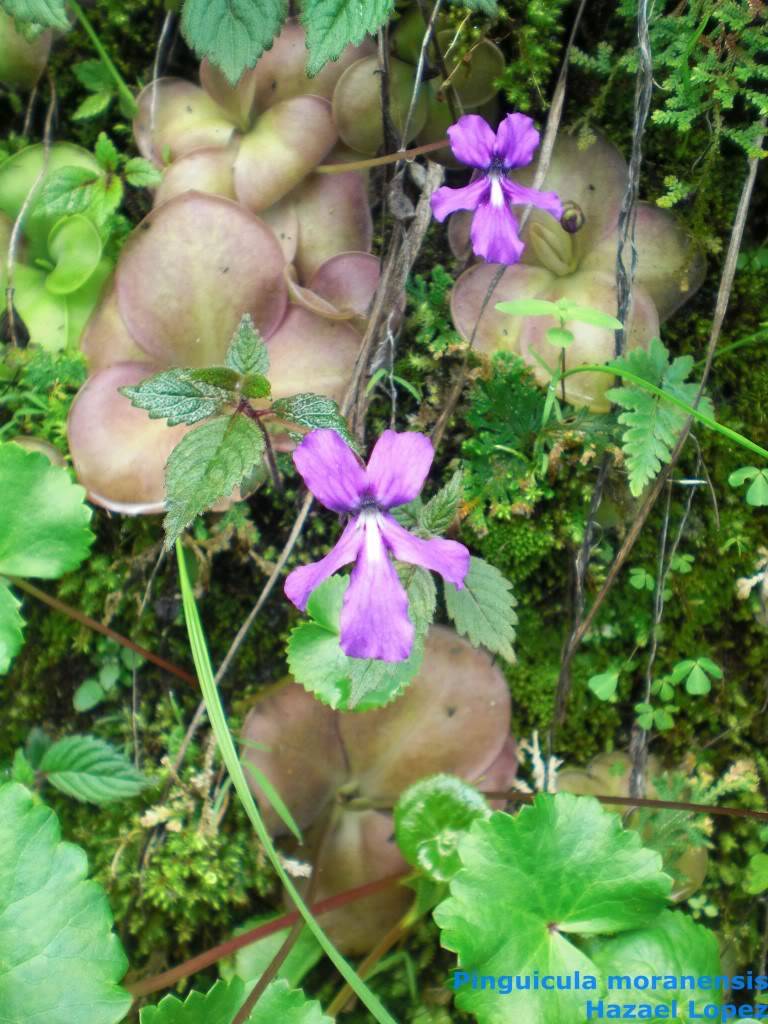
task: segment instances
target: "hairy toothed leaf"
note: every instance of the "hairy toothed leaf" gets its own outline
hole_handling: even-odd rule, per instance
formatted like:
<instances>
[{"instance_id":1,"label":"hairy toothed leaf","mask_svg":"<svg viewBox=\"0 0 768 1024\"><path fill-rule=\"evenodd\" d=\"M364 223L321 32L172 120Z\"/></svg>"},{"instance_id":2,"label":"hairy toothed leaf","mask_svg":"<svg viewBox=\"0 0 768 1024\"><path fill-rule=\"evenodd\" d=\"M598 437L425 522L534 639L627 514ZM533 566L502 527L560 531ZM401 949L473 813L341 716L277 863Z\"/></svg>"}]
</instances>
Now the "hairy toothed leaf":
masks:
<instances>
[{"instance_id":1,"label":"hairy toothed leaf","mask_svg":"<svg viewBox=\"0 0 768 1024\"><path fill-rule=\"evenodd\" d=\"M35 212L51 216L61 216L82 213L90 207L96 195L96 187L102 180L102 175L93 169L74 166L65 166L52 171L48 174L35 203Z\"/></svg>"},{"instance_id":2,"label":"hairy toothed leaf","mask_svg":"<svg viewBox=\"0 0 768 1024\"><path fill-rule=\"evenodd\" d=\"M463 471L458 470L444 487L427 502L420 511L419 520L420 527L428 533L435 535L443 534L453 522L458 512L463 494Z\"/></svg>"},{"instance_id":3,"label":"hairy toothed leaf","mask_svg":"<svg viewBox=\"0 0 768 1024\"><path fill-rule=\"evenodd\" d=\"M221 70L231 85L235 85L244 72L254 67L262 53L270 47L286 16L285 0L262 0L258 3L253 0L185 0L182 16L182 29L185 39L200 58L206 57Z\"/></svg>"},{"instance_id":4,"label":"hairy toothed leaf","mask_svg":"<svg viewBox=\"0 0 768 1024\"><path fill-rule=\"evenodd\" d=\"M198 426L188 433L173 450L166 465L166 483L167 511L164 523L168 548L196 516L232 492L247 476L261 459L265 448L265 442L259 427L245 415L237 414L230 417L218 417Z\"/></svg>"},{"instance_id":5,"label":"hairy toothed leaf","mask_svg":"<svg viewBox=\"0 0 768 1024\"><path fill-rule=\"evenodd\" d=\"M42 757L38 770L58 789L79 800L100 805L116 800L127 799L137 795L147 784L147 778L135 769L124 755L104 741L91 736L71 736L53 743Z\"/></svg>"},{"instance_id":6,"label":"hairy toothed leaf","mask_svg":"<svg viewBox=\"0 0 768 1024\"><path fill-rule=\"evenodd\" d=\"M106 111L109 107L114 97L114 93L110 91L103 91L88 95L79 105L71 116L74 121L82 121L89 120L98 116Z\"/></svg>"},{"instance_id":7,"label":"hairy toothed leaf","mask_svg":"<svg viewBox=\"0 0 768 1024\"><path fill-rule=\"evenodd\" d=\"M158 186L163 179L163 173L149 161L140 157L133 157L126 162L124 170L125 180L132 186L138 188L149 188Z\"/></svg>"},{"instance_id":8,"label":"hairy toothed leaf","mask_svg":"<svg viewBox=\"0 0 768 1024\"><path fill-rule=\"evenodd\" d=\"M646 484L658 474L662 465L669 462L671 451L687 418L685 411L631 382L606 391L607 397L623 409L618 418L619 422L628 428L623 435L622 444L627 462L630 489L633 495L639 496ZM689 356L676 357L670 364L668 351L659 339L652 339L648 350L635 349L614 363L618 370L626 369L676 398L692 405L700 387L696 382L685 382L693 368L693 359ZM698 407L701 412L712 415L712 406L708 399L702 398Z\"/></svg>"},{"instance_id":9,"label":"hairy toothed leaf","mask_svg":"<svg viewBox=\"0 0 768 1024\"><path fill-rule=\"evenodd\" d=\"M61 841L60 825L54 813L23 787L14 783L0 786L0 992L0 1018L4 1024L28 1024L32 1021L48 1024L118 1024L129 1011L133 997L118 984L129 966L117 936L112 932L112 917L105 893L97 883L87 880L87 857L81 848Z\"/></svg>"},{"instance_id":10,"label":"hairy toothed leaf","mask_svg":"<svg viewBox=\"0 0 768 1024\"><path fill-rule=\"evenodd\" d=\"M166 996L156 1007L145 1007L140 1013L140 1024L230 1024L245 1000L247 992L241 979L236 978L228 982L220 980L205 994L193 990L183 1003L174 996ZM291 988L285 980L279 979L269 984L248 1019L249 1024L331 1024L330 1018L323 1014L319 1003L307 999L302 992Z\"/></svg>"},{"instance_id":11,"label":"hairy toothed leaf","mask_svg":"<svg viewBox=\"0 0 768 1024\"><path fill-rule=\"evenodd\" d=\"M638 989L633 984L636 977L643 985L651 964L653 974L669 977L693 976L698 977L716 976L722 973L717 939L713 933L683 913L666 910L651 926L609 937L590 938L583 947L603 976L628 976L633 982L631 987L611 989L610 1002L624 1007L638 1002ZM685 992L685 1000L681 1000L679 991L661 988L642 991L642 1001L654 1008L666 1007L668 1012L658 1016L669 1016L672 1010L671 1001L677 997L679 1019L684 1023L708 1018L706 1006L722 1006L723 994L718 990ZM695 1017L691 1010L691 1003L695 1008Z\"/></svg>"},{"instance_id":12,"label":"hairy toothed leaf","mask_svg":"<svg viewBox=\"0 0 768 1024\"><path fill-rule=\"evenodd\" d=\"M310 618L293 629L288 644L288 664L293 677L321 701L334 709L363 711L384 706L400 695L419 670L423 656L423 638L417 635L411 655L406 661L396 662L350 658L341 649L339 640L341 611L344 593L349 583L348 577L333 576L313 591L306 608Z\"/></svg>"},{"instance_id":13,"label":"hairy toothed leaf","mask_svg":"<svg viewBox=\"0 0 768 1024\"><path fill-rule=\"evenodd\" d=\"M360 450L357 442L350 433L346 421L340 412L336 402L324 396L311 393L302 393L287 398L275 400L272 409L280 418L311 429L334 429L355 451Z\"/></svg>"},{"instance_id":14,"label":"hairy toothed leaf","mask_svg":"<svg viewBox=\"0 0 768 1024\"><path fill-rule=\"evenodd\" d=\"M225 405L233 399L232 389L199 377L194 370L175 368L152 375L137 385L120 389L133 405L146 411L152 419L165 418L170 426L181 424L193 424L221 412Z\"/></svg>"},{"instance_id":15,"label":"hairy toothed leaf","mask_svg":"<svg viewBox=\"0 0 768 1024\"><path fill-rule=\"evenodd\" d=\"M112 173L116 171L120 162L120 155L116 146L105 132L100 132L94 148L94 154L100 166L107 172Z\"/></svg>"},{"instance_id":16,"label":"hairy toothed leaf","mask_svg":"<svg viewBox=\"0 0 768 1024\"><path fill-rule=\"evenodd\" d=\"M388 19L394 8L394 0L366 0L365 4L357 0L301 0L301 21L306 31L309 54L307 73L312 76L318 73L327 62L337 59L348 45L361 43L367 34L374 34Z\"/></svg>"},{"instance_id":17,"label":"hairy toothed leaf","mask_svg":"<svg viewBox=\"0 0 768 1024\"><path fill-rule=\"evenodd\" d=\"M243 375L265 375L269 369L269 357L267 347L258 331L255 327L250 314L245 314L241 320L231 339L225 360L227 366Z\"/></svg>"},{"instance_id":18,"label":"hairy toothed leaf","mask_svg":"<svg viewBox=\"0 0 768 1024\"><path fill-rule=\"evenodd\" d=\"M618 816L603 809L595 798L542 794L515 816L500 812L474 822L458 845L462 868L450 882L450 897L435 910L434 917L442 931L442 944L458 954L460 970L490 975L574 974L599 976L596 966L569 937L611 934L652 925L664 907L673 881L663 871L659 853L642 847L639 833L623 829ZM576 990L514 990L504 995L498 989L466 987L456 997L457 1006L484 1024L552 1024L584 1024L585 998L599 993Z\"/></svg>"},{"instance_id":19,"label":"hairy toothed leaf","mask_svg":"<svg viewBox=\"0 0 768 1024\"><path fill-rule=\"evenodd\" d=\"M404 792L398 800L394 810L395 838L402 854L411 865L422 870L434 881L444 882L452 878L461 867L457 844L475 819L489 817L490 810L484 797L464 781L453 776L443 774L420 780Z\"/></svg>"},{"instance_id":20,"label":"hairy toothed leaf","mask_svg":"<svg viewBox=\"0 0 768 1024\"><path fill-rule=\"evenodd\" d=\"M63 31L69 30L70 24L67 16L65 0L0 0L0 8L21 24L56 28Z\"/></svg>"},{"instance_id":21,"label":"hairy toothed leaf","mask_svg":"<svg viewBox=\"0 0 768 1024\"><path fill-rule=\"evenodd\" d=\"M111 92L115 84L109 69L100 59L88 59L72 66L72 71L80 83L92 93Z\"/></svg>"},{"instance_id":22,"label":"hairy toothed leaf","mask_svg":"<svg viewBox=\"0 0 768 1024\"><path fill-rule=\"evenodd\" d=\"M89 526L92 512L84 502L85 490L73 482L67 469L52 465L45 456L37 452L29 452L12 442L0 443L0 574L54 579L77 567L87 555L94 538Z\"/></svg>"},{"instance_id":23,"label":"hairy toothed leaf","mask_svg":"<svg viewBox=\"0 0 768 1024\"><path fill-rule=\"evenodd\" d=\"M7 672L13 659L23 645L23 634L24 620L19 612L20 604L6 582L0 578L0 674Z\"/></svg>"},{"instance_id":24,"label":"hairy toothed leaf","mask_svg":"<svg viewBox=\"0 0 768 1024\"><path fill-rule=\"evenodd\" d=\"M459 634L466 636L476 646L483 646L493 653L499 654L511 663L515 661L513 646L517 616L514 610L516 601L511 591L511 585L498 569L482 559L473 556L470 560L470 567L463 588L459 589L449 583L445 583L445 597L447 610Z\"/></svg>"},{"instance_id":25,"label":"hairy toothed leaf","mask_svg":"<svg viewBox=\"0 0 768 1024\"><path fill-rule=\"evenodd\" d=\"M408 616L414 626L417 636L423 637L433 621L437 602L437 591L434 578L430 572L419 566L407 563L399 563L397 566L398 576L408 595Z\"/></svg>"}]
</instances>

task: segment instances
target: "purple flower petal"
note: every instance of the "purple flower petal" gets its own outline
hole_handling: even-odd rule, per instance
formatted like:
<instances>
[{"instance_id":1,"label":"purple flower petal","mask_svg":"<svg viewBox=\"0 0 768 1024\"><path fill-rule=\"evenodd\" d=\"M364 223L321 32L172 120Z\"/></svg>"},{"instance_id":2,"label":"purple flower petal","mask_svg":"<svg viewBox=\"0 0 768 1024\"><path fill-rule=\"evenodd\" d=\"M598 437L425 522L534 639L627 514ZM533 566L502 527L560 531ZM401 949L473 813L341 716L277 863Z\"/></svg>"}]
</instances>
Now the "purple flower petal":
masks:
<instances>
[{"instance_id":1,"label":"purple flower petal","mask_svg":"<svg viewBox=\"0 0 768 1024\"><path fill-rule=\"evenodd\" d=\"M469 166L484 169L489 168L493 157L496 138L493 131L484 118L475 114L462 115L455 124L448 128L448 134L454 156L461 162Z\"/></svg>"},{"instance_id":2,"label":"purple flower petal","mask_svg":"<svg viewBox=\"0 0 768 1024\"><path fill-rule=\"evenodd\" d=\"M393 517L387 515L382 517L380 527L385 543L396 559L437 572L447 581L461 588L469 570L470 554L467 548L461 543L441 538L425 539L418 538L399 524Z\"/></svg>"},{"instance_id":3,"label":"purple flower petal","mask_svg":"<svg viewBox=\"0 0 768 1024\"><path fill-rule=\"evenodd\" d=\"M361 519L364 537L344 600L341 616L340 645L346 655L357 658L373 658L390 662L403 661L411 654L414 637L414 628L408 617L408 598L395 569L388 557L376 517L368 514Z\"/></svg>"},{"instance_id":4,"label":"purple flower petal","mask_svg":"<svg viewBox=\"0 0 768 1024\"><path fill-rule=\"evenodd\" d=\"M387 429L379 438L371 454L367 467L368 487L381 508L387 509L410 502L419 495L428 474L434 455L432 443L426 436L417 432L398 433Z\"/></svg>"},{"instance_id":5,"label":"purple flower petal","mask_svg":"<svg viewBox=\"0 0 768 1024\"><path fill-rule=\"evenodd\" d=\"M531 118L519 113L513 113L506 116L499 126L496 135L494 154L501 157L503 161L503 166L507 169L525 166L531 162L535 151L539 144L540 137Z\"/></svg>"},{"instance_id":6,"label":"purple flower petal","mask_svg":"<svg viewBox=\"0 0 768 1024\"><path fill-rule=\"evenodd\" d=\"M286 595L301 611L306 610L308 600L315 588L344 566L356 560L363 541L363 533L358 520L354 519L346 527L336 544L326 556L317 562L302 566L292 571L285 580L284 591Z\"/></svg>"},{"instance_id":7,"label":"purple flower petal","mask_svg":"<svg viewBox=\"0 0 768 1024\"><path fill-rule=\"evenodd\" d=\"M465 187L453 188L444 185L433 193L430 200L432 212L436 220L443 222L448 215L460 210L474 210L490 193L490 183L488 177L484 175Z\"/></svg>"},{"instance_id":8,"label":"purple flower petal","mask_svg":"<svg viewBox=\"0 0 768 1024\"><path fill-rule=\"evenodd\" d=\"M512 204L521 206L530 204L550 214L558 220L562 217L563 211L562 203L557 193L540 191L536 189L524 187L505 178L502 182L502 187L507 200Z\"/></svg>"},{"instance_id":9,"label":"purple flower petal","mask_svg":"<svg viewBox=\"0 0 768 1024\"><path fill-rule=\"evenodd\" d=\"M361 496L365 493L367 484L365 471L350 448L335 431L328 429L316 429L307 434L293 455L294 462L308 488L326 508L339 512L352 512L357 510Z\"/></svg>"},{"instance_id":10,"label":"purple flower petal","mask_svg":"<svg viewBox=\"0 0 768 1024\"><path fill-rule=\"evenodd\" d=\"M517 263L520 259L524 250L524 245L518 235L518 222L506 203L497 204L491 201L480 204L474 214L471 230L471 240L474 253L490 263L498 263L510 265Z\"/></svg>"}]
</instances>

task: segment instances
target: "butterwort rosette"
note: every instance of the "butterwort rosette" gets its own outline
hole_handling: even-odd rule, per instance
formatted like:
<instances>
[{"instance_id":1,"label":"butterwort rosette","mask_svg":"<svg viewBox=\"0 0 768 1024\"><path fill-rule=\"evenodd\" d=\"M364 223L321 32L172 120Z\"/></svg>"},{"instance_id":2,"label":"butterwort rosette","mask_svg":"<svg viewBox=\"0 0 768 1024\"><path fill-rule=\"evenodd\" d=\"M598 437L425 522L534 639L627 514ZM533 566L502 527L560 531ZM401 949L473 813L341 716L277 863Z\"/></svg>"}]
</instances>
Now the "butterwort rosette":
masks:
<instances>
[{"instance_id":1,"label":"butterwort rosette","mask_svg":"<svg viewBox=\"0 0 768 1024\"><path fill-rule=\"evenodd\" d=\"M452 152L458 160L480 172L470 184L462 188L440 187L431 196L432 213L441 222L458 210L474 211L471 229L471 240L474 254L490 262L512 265L520 260L525 247L519 236L519 225L511 207L531 205L559 219L563 216L563 206L557 194L522 186L508 178L510 171L530 164L541 139L530 118L518 112L506 116L495 133L481 116L474 114L463 115L448 131Z\"/></svg>"},{"instance_id":2,"label":"butterwort rosette","mask_svg":"<svg viewBox=\"0 0 768 1024\"><path fill-rule=\"evenodd\" d=\"M293 570L285 581L285 594L299 608L305 611L310 595L321 583L346 565L354 564L341 612L340 646L348 657L396 662L404 660L411 654L416 630L408 615L408 598L391 558L439 573L447 581L461 589L469 569L470 553L463 544L442 538L421 539L400 525L389 510L413 501L421 492L435 453L430 440L421 433L385 431L375 445L366 467L354 452L334 430L322 429L309 432L293 454L294 463L310 491L327 508L350 518L332 551L319 561Z\"/></svg>"}]
</instances>

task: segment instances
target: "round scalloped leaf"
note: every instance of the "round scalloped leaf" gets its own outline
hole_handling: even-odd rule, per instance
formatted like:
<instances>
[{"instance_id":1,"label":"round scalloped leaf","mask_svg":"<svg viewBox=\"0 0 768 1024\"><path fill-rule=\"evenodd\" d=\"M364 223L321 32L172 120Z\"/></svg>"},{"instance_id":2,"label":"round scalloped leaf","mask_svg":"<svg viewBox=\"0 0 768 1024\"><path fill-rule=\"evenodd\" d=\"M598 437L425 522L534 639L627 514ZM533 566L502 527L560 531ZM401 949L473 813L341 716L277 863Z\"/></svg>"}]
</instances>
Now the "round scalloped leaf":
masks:
<instances>
[{"instance_id":1,"label":"round scalloped leaf","mask_svg":"<svg viewBox=\"0 0 768 1024\"><path fill-rule=\"evenodd\" d=\"M5 581L0 580L0 674L4 674L8 669L13 659L23 644L23 631L24 621L19 612L20 603L16 598Z\"/></svg>"},{"instance_id":2,"label":"round scalloped leaf","mask_svg":"<svg viewBox=\"0 0 768 1024\"><path fill-rule=\"evenodd\" d=\"M91 511L84 503L84 489L73 482L68 471L54 465L42 454L25 450L12 442L0 444L0 492L4 496L0 508L0 574L53 579L77 567L87 555L94 538L89 526Z\"/></svg>"},{"instance_id":3,"label":"round scalloped leaf","mask_svg":"<svg viewBox=\"0 0 768 1024\"><path fill-rule=\"evenodd\" d=\"M230 1024L245 1000L247 992L241 979L237 978L227 982L220 980L206 994L196 991L191 992L183 1003L174 996L168 995L153 1007L144 1007L140 1014L140 1024ZM308 1000L300 990L291 989L286 981L279 979L270 983L248 1019L248 1024L274 1024L278 1021L282 1024L331 1024L330 1018L323 1014L319 1003Z\"/></svg>"},{"instance_id":4,"label":"round scalloped leaf","mask_svg":"<svg viewBox=\"0 0 768 1024\"><path fill-rule=\"evenodd\" d=\"M394 810L395 834L399 848L408 862L423 871L434 881L444 882L453 877L461 867L458 849L458 841L476 819L489 817L490 810L486 801L474 788L456 777L443 774L420 780L401 795Z\"/></svg>"},{"instance_id":5,"label":"round scalloped leaf","mask_svg":"<svg viewBox=\"0 0 768 1024\"><path fill-rule=\"evenodd\" d=\"M665 911L651 927L630 931L617 936L591 939L585 944L585 951L604 976L613 975L646 978L651 967L653 974L679 978L690 975L697 977L717 976L722 974L717 938L713 933L681 912ZM722 992L714 990L687 990L682 1000L680 990L643 989L640 999L653 1006L670 1006L672 999L678 999L679 1019L683 1022L706 1019L704 1008L707 1004L721 1006L723 1001ZM611 1003L623 1006L639 1002L638 989L633 987L626 989L612 989L608 997ZM697 1016L690 1014L689 1001L696 1007Z\"/></svg>"},{"instance_id":6,"label":"round scalloped leaf","mask_svg":"<svg viewBox=\"0 0 768 1024\"><path fill-rule=\"evenodd\" d=\"M129 966L118 938L112 932L112 916L104 891L97 883L87 880L87 860L83 849L60 840L60 827L54 812L40 803L22 786L11 784L0 787L0 965L0 1005L4 1024L28 1024L32 1019L51 1024L116 1024L124 1018L132 1003L131 995L118 984Z\"/></svg>"},{"instance_id":7,"label":"round scalloped leaf","mask_svg":"<svg viewBox=\"0 0 768 1024\"><path fill-rule=\"evenodd\" d=\"M463 869L450 881L450 896L433 913L442 931L442 944L458 954L460 969L485 974L566 974L598 975L594 963L567 938L570 934L585 936L621 932L653 925L664 907L673 882L661 869L661 855L643 847L637 833L623 829L616 815L603 810L596 799L565 794L539 794L532 806L523 808L515 817L497 811L489 819L476 821L458 847ZM585 995L579 990L514 990L507 995L491 989L464 989L457 996L457 1006L485 1023L504 1024L524 1020L528 1024L583 1024Z\"/></svg>"},{"instance_id":8,"label":"round scalloped leaf","mask_svg":"<svg viewBox=\"0 0 768 1024\"><path fill-rule=\"evenodd\" d=\"M120 313L132 337L161 365L204 367L222 364L231 338L245 312L250 313L258 330L266 337L282 319L288 298L283 277L284 257L273 232L262 221L229 199L189 191L154 209L134 231L122 251L116 281Z\"/></svg>"}]
</instances>

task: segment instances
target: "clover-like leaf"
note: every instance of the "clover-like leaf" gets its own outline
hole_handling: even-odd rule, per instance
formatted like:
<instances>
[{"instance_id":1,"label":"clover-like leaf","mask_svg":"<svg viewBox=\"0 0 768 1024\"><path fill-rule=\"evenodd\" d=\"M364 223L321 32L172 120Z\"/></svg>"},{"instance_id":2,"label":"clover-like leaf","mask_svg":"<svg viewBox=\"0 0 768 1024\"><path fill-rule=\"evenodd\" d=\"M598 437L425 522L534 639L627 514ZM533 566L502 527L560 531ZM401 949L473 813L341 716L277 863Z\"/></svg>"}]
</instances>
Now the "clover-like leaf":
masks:
<instances>
[{"instance_id":1,"label":"clover-like leaf","mask_svg":"<svg viewBox=\"0 0 768 1024\"><path fill-rule=\"evenodd\" d=\"M680 1021L687 1022L712 1018L711 1011L705 1011L704 1006L722 1006L723 994L718 990L686 990L684 1004L680 999L680 989L656 988L646 990L645 982L649 973L682 980L682 976L707 977L722 974L717 939L713 933L681 912L666 911L650 926L608 938L591 938L585 945L585 950L603 976L641 978L642 993L632 985L628 987L612 987L606 999L613 1004L623 1007L640 1000L653 1007L655 1016L671 1016L672 1000L677 999ZM667 1013L655 1011L659 1007L669 1008ZM692 1004L696 1013L690 1012Z\"/></svg>"},{"instance_id":2,"label":"clover-like leaf","mask_svg":"<svg viewBox=\"0 0 768 1024\"><path fill-rule=\"evenodd\" d=\"M134 768L124 755L107 743L95 737L78 735L67 737L52 744L43 755L38 769L54 787L79 800L100 805L116 800L127 799L137 795L147 784L147 778Z\"/></svg>"},{"instance_id":3,"label":"clover-like leaf","mask_svg":"<svg viewBox=\"0 0 768 1024\"><path fill-rule=\"evenodd\" d=\"M193 990L183 1003L174 996L166 996L156 1007L145 1007L140 1014L140 1024L230 1024L246 998L246 989L241 979L236 978L228 982L220 980L205 994ZM307 999L302 992L291 988L285 980L279 979L270 983L248 1019L248 1024L274 1024L278 1021L282 1024L331 1024L330 1018L324 1015L318 1003Z\"/></svg>"},{"instance_id":4,"label":"clover-like leaf","mask_svg":"<svg viewBox=\"0 0 768 1024\"><path fill-rule=\"evenodd\" d=\"M460 969L485 974L531 974L538 969L543 974L597 973L588 956L567 937L609 934L652 925L664 907L673 880L661 870L661 855L642 847L638 833L623 829L616 815L602 809L595 798L542 794L514 817L498 811L488 819L476 821L458 847L463 869L450 881L450 896L433 914L442 931L442 944L458 954ZM502 995L497 989L463 989L456 998L459 1008L476 1016L480 1024L504 1024L524 1020L528 1024L583 1024L585 996L578 990L516 991Z\"/></svg>"},{"instance_id":5,"label":"clover-like leaf","mask_svg":"<svg viewBox=\"0 0 768 1024\"><path fill-rule=\"evenodd\" d=\"M48 1024L116 1024L126 1016L133 999L119 984L129 965L117 937L112 931L112 916L103 889L93 881L87 881L87 860L83 849L61 841L59 824L52 810L38 802L27 789L14 783L0 787L0 964L0 1002L3 1024L29 1024L33 1019Z\"/></svg>"},{"instance_id":6,"label":"clover-like leaf","mask_svg":"<svg viewBox=\"0 0 768 1024\"><path fill-rule=\"evenodd\" d=\"M491 814L487 802L474 788L456 777L448 775L438 775L418 781L401 795L394 809L395 834L398 845L403 855L410 864L424 871L432 880L444 882L453 877L461 867L458 851L458 842L476 818L486 818Z\"/></svg>"},{"instance_id":7,"label":"clover-like leaf","mask_svg":"<svg viewBox=\"0 0 768 1024\"><path fill-rule=\"evenodd\" d=\"M288 645L288 664L294 678L324 703L334 709L362 711L382 707L399 696L419 670L423 655L423 643L417 638L410 656L405 661L393 662L348 657L340 648L340 619L343 597L349 582L347 577L333 576L315 589L306 608L311 619L292 629Z\"/></svg>"},{"instance_id":8,"label":"clover-like leaf","mask_svg":"<svg viewBox=\"0 0 768 1024\"><path fill-rule=\"evenodd\" d=\"M40 453L27 451L13 442L0 443L0 492L3 497L0 506L0 574L54 579L77 567L86 556L94 538L89 526L91 512L85 504L83 488L73 482L67 470L53 465Z\"/></svg>"},{"instance_id":9,"label":"clover-like leaf","mask_svg":"<svg viewBox=\"0 0 768 1024\"><path fill-rule=\"evenodd\" d=\"M619 675L618 671L610 671L600 674L594 675L588 680L587 684L589 689L599 700L613 702L615 701Z\"/></svg>"},{"instance_id":10,"label":"clover-like leaf","mask_svg":"<svg viewBox=\"0 0 768 1024\"><path fill-rule=\"evenodd\" d=\"M167 512L164 522L166 534L166 546L170 547L180 534L197 515L231 493L242 482L261 459L265 446L264 438L258 426L248 416L237 414L230 417L217 417L196 427L182 438L169 457L166 468Z\"/></svg>"},{"instance_id":11,"label":"clover-like leaf","mask_svg":"<svg viewBox=\"0 0 768 1024\"><path fill-rule=\"evenodd\" d=\"M729 475L728 482L731 487L739 487L748 481L752 481L746 493L746 501L750 506L759 507L768 506L768 470L762 469L752 466L738 468Z\"/></svg>"},{"instance_id":12,"label":"clover-like leaf","mask_svg":"<svg viewBox=\"0 0 768 1024\"><path fill-rule=\"evenodd\" d=\"M511 591L511 585L499 570L482 559L473 556L470 560L470 567L463 588L459 589L449 582L444 586L447 611L460 635L466 635L475 646L484 646L493 653L499 654L510 662L516 661L512 645L515 638L515 626L518 620L514 609L516 601Z\"/></svg>"},{"instance_id":13,"label":"clover-like leaf","mask_svg":"<svg viewBox=\"0 0 768 1024\"><path fill-rule=\"evenodd\" d=\"M719 666L709 658L701 657L697 659L687 659L677 664L671 675L671 679L675 684L685 679L687 693L694 695L705 695L711 690L711 679L723 679L723 673Z\"/></svg>"}]
</instances>

